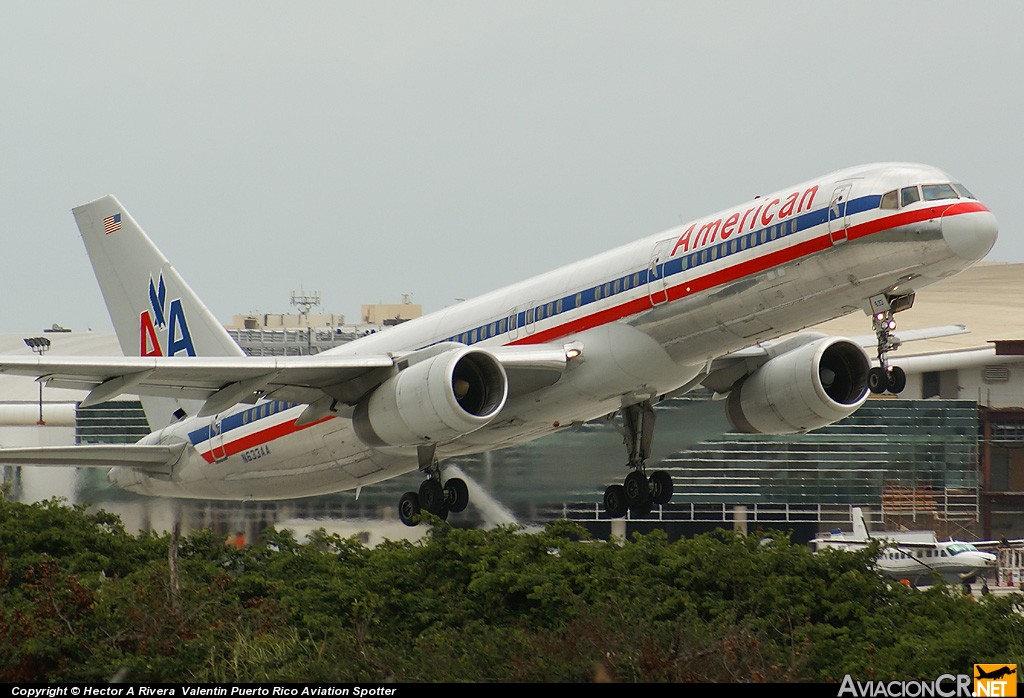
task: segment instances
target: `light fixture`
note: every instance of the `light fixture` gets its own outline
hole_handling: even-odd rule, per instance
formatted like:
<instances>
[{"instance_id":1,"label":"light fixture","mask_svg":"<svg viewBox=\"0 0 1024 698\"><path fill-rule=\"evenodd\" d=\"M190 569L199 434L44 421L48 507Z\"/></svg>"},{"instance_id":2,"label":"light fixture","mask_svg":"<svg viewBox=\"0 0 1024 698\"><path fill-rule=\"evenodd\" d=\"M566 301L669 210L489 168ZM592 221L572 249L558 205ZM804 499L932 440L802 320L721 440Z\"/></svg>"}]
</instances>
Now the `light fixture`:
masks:
<instances>
[{"instance_id":1,"label":"light fixture","mask_svg":"<svg viewBox=\"0 0 1024 698\"><path fill-rule=\"evenodd\" d=\"M51 341L45 337L30 337L23 340L30 349L41 357L50 347ZM42 393L43 383L42 378L37 379L39 387L39 417L36 425L45 425L43 418L42 408L43 404Z\"/></svg>"}]
</instances>

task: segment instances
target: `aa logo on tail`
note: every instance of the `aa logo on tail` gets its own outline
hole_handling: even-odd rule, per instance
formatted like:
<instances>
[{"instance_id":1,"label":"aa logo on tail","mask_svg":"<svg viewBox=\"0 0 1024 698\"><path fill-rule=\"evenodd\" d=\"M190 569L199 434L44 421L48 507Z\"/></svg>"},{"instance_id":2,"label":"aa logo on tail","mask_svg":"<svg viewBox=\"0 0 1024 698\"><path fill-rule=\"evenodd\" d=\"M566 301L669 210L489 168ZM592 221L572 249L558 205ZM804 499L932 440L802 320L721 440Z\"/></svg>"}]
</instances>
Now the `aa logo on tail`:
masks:
<instances>
[{"instance_id":1,"label":"aa logo on tail","mask_svg":"<svg viewBox=\"0 0 1024 698\"><path fill-rule=\"evenodd\" d=\"M196 354L180 298L166 302L166 286L161 272L156 285L151 276L149 284L149 294L151 309L143 311L140 316L140 356L174 356L183 351L189 356L196 356ZM158 328L165 339L161 343Z\"/></svg>"}]
</instances>

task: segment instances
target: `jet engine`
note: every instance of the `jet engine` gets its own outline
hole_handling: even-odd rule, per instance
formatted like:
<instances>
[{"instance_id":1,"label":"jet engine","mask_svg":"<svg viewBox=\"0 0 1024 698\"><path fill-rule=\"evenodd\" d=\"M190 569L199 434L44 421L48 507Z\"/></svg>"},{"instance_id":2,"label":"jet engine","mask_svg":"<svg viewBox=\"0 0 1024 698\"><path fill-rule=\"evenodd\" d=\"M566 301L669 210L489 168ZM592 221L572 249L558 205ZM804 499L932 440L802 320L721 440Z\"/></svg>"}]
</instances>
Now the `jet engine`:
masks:
<instances>
[{"instance_id":1,"label":"jet engine","mask_svg":"<svg viewBox=\"0 0 1024 698\"><path fill-rule=\"evenodd\" d=\"M737 383L729 394L726 413L733 428L743 433L780 434L800 433L823 427L850 415L862 405L868 396L867 378L871 363L867 354L861 346L845 338L826 337L798 347L773 358Z\"/></svg>"},{"instance_id":2,"label":"jet engine","mask_svg":"<svg viewBox=\"0 0 1024 698\"><path fill-rule=\"evenodd\" d=\"M442 352L411 364L383 383L355 407L352 424L358 437L369 446L411 447L450 440L478 429L492 420L504 406L508 393L507 376L500 362L491 354L482 350L463 347Z\"/></svg>"}]
</instances>

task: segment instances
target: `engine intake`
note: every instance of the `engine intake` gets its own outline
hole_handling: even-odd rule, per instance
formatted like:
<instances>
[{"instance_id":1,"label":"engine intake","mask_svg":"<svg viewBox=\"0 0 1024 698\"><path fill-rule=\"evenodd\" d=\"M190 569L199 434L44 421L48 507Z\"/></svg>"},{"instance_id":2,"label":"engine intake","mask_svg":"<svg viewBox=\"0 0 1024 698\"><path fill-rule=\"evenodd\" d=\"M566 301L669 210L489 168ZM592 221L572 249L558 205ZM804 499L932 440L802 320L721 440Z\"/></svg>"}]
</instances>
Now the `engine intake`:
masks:
<instances>
[{"instance_id":1,"label":"engine intake","mask_svg":"<svg viewBox=\"0 0 1024 698\"><path fill-rule=\"evenodd\" d=\"M353 415L353 426L358 437L369 446L378 447L388 446L409 447L450 440L478 429L490 422L504 406L508 392L507 376L500 362L491 354L480 349L462 348L449 350L414 363L380 385L365 399L356 406Z\"/></svg>"},{"instance_id":2,"label":"engine intake","mask_svg":"<svg viewBox=\"0 0 1024 698\"><path fill-rule=\"evenodd\" d=\"M729 394L726 409L727 416L734 429L743 433L780 434L800 433L823 427L850 415L864 403L868 395L867 379L871 361L864 349L848 339L831 337L816 340L773 358L738 383Z\"/></svg>"}]
</instances>

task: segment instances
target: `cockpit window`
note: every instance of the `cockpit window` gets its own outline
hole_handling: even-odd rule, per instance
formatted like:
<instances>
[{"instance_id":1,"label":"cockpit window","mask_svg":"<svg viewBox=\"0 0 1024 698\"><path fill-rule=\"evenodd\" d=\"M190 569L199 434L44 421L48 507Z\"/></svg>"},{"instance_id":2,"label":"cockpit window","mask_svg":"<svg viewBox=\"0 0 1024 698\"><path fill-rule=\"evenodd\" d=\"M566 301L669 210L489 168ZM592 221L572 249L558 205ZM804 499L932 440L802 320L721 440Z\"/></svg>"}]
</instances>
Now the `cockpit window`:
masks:
<instances>
[{"instance_id":1,"label":"cockpit window","mask_svg":"<svg viewBox=\"0 0 1024 698\"><path fill-rule=\"evenodd\" d=\"M954 183L951 185L962 198L977 199L966 187L959 183Z\"/></svg>"},{"instance_id":2,"label":"cockpit window","mask_svg":"<svg viewBox=\"0 0 1024 698\"><path fill-rule=\"evenodd\" d=\"M881 209L896 209L898 206L897 190L893 190L882 195L880 206Z\"/></svg>"},{"instance_id":3,"label":"cockpit window","mask_svg":"<svg viewBox=\"0 0 1024 698\"><path fill-rule=\"evenodd\" d=\"M962 552L977 551L977 548L969 543L956 543L948 546L947 549L952 556Z\"/></svg>"},{"instance_id":4,"label":"cockpit window","mask_svg":"<svg viewBox=\"0 0 1024 698\"><path fill-rule=\"evenodd\" d=\"M931 184L922 186L923 195L925 201L931 201L954 198L958 198L958 195L950 184Z\"/></svg>"},{"instance_id":5,"label":"cockpit window","mask_svg":"<svg viewBox=\"0 0 1024 698\"><path fill-rule=\"evenodd\" d=\"M907 187L901 189L901 206L907 206L916 202L920 201L921 198L917 186Z\"/></svg>"}]
</instances>

